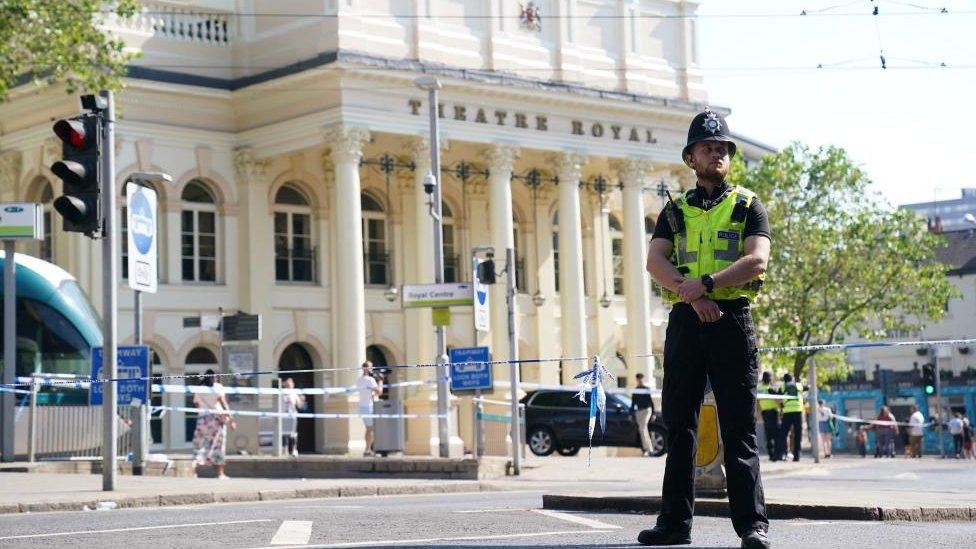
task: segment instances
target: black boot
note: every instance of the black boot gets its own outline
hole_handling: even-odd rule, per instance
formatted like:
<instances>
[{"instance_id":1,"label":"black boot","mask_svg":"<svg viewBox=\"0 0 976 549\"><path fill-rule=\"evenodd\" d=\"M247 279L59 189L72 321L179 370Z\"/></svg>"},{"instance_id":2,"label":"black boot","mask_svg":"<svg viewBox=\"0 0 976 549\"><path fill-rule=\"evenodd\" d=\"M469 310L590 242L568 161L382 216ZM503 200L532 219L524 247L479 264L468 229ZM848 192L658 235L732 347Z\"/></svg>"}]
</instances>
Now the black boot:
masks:
<instances>
[{"instance_id":1,"label":"black boot","mask_svg":"<svg viewBox=\"0 0 976 549\"><path fill-rule=\"evenodd\" d=\"M638 537L638 542L645 545L659 546L674 545L686 545L691 543L690 531L678 530L670 530L656 525L654 528L641 531Z\"/></svg>"},{"instance_id":2,"label":"black boot","mask_svg":"<svg viewBox=\"0 0 976 549\"><path fill-rule=\"evenodd\" d=\"M754 530L741 537L741 549L770 549L771 544L765 531L759 530Z\"/></svg>"}]
</instances>

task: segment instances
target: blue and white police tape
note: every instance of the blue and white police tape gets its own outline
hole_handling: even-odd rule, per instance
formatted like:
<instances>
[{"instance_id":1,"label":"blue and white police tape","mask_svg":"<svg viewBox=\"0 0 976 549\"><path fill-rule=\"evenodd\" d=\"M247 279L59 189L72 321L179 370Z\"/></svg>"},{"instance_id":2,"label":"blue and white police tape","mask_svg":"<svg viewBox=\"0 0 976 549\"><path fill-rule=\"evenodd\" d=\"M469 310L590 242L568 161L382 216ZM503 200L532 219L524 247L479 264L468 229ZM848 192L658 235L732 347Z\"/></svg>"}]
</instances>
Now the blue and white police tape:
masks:
<instances>
[{"instance_id":1,"label":"blue and white police tape","mask_svg":"<svg viewBox=\"0 0 976 549\"><path fill-rule=\"evenodd\" d=\"M205 385L191 385L151 384L151 390L155 393L209 394L217 394L274 395L290 394L301 395L319 395L342 394L354 392L361 389L357 386L314 388L295 388L291 389L281 388L247 387L217 387ZM381 385L384 388L409 387L437 384L436 380L419 380L413 381L401 382Z\"/></svg>"},{"instance_id":2,"label":"blue and white police tape","mask_svg":"<svg viewBox=\"0 0 976 549\"><path fill-rule=\"evenodd\" d=\"M385 414L363 413L298 413L239 410L205 409L192 407L150 406L150 413L173 411L203 414L240 416L272 418L276 417L289 418L329 419L382 418L422 419L431 418L445 418L449 415L429 414Z\"/></svg>"},{"instance_id":3,"label":"blue and white police tape","mask_svg":"<svg viewBox=\"0 0 976 549\"><path fill-rule=\"evenodd\" d=\"M835 419L849 423L860 423L879 426L886 426L893 427L897 426L918 427L928 427L936 424L931 422L920 424L914 424L907 422L903 422L887 420L867 419L860 418L836 414L832 414L831 417Z\"/></svg>"},{"instance_id":4,"label":"blue and white police tape","mask_svg":"<svg viewBox=\"0 0 976 549\"><path fill-rule=\"evenodd\" d=\"M30 390L17 389L8 387L4 387L0 386L0 392L4 392L18 394L25 394L30 395Z\"/></svg>"},{"instance_id":5,"label":"blue and white police tape","mask_svg":"<svg viewBox=\"0 0 976 549\"><path fill-rule=\"evenodd\" d=\"M590 395L588 434L589 439L588 468L591 464L592 450L592 440L597 419L598 417L602 434L606 431L606 393L603 386L604 378L613 378L612 374L605 369L598 355L593 358L593 366L589 369L575 375L573 379L580 379L580 384L577 396L582 402L586 404L586 395Z\"/></svg>"},{"instance_id":6,"label":"blue and white police tape","mask_svg":"<svg viewBox=\"0 0 976 549\"><path fill-rule=\"evenodd\" d=\"M760 347L759 352L770 353L783 353L801 351L835 351L849 349L908 346L943 346L976 344L976 338L943 340L851 343L809 345L786 347ZM263 371L240 373L187 374L174 374L150 377L153 381L210 377L218 378L231 377L239 378L266 375L279 376L283 372L279 370ZM555 357L553 358L539 358L477 362L477 364L525 364L549 362L589 361L593 357ZM86 387L89 382L103 383L145 378L86 379L82 381L75 379L58 379L54 377L42 380L44 385L64 385L78 387ZM304 369L287 371L291 374L302 373L331 372L359 370L360 366L353 367ZM384 370L437 367L437 363L416 363L418 364L388 365L378 369ZM660 353L624 355L625 358L661 357ZM24 381L12 384L0 384L0 387L9 387L26 386L32 383L29 377Z\"/></svg>"}]
</instances>

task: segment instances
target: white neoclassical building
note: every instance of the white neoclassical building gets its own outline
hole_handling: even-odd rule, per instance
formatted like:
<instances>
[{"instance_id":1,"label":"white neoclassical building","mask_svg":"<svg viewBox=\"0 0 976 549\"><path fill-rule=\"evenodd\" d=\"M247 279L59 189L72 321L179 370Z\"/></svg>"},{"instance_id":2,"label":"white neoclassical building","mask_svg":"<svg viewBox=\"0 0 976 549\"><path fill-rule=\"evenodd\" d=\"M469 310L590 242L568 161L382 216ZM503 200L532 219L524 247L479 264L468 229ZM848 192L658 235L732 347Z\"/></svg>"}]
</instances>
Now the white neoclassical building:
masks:
<instances>
[{"instance_id":1,"label":"white neoclassical building","mask_svg":"<svg viewBox=\"0 0 976 549\"><path fill-rule=\"evenodd\" d=\"M446 270L447 281L469 281L471 246L516 249L518 350L520 357L603 356L622 381L633 385L634 373L656 374L654 360L632 356L661 350L667 307L655 294L644 268L647 241L663 202L656 189L692 186L692 174L679 160L690 119L708 103L696 42L695 2L660 0L537 0L540 26L522 19L519 1L501 0L162 0L142 3L142 12L131 21L107 20L104 25L140 53L118 97L117 188L131 171L166 171L174 182L159 186L160 283L158 293L144 296L144 340L154 349L154 374L185 374L217 367L222 348L215 332L184 326L184 318L239 310L263 316L258 367L262 370L355 367L368 357L381 364L432 362L435 344L430 310L403 308L386 290L407 283L433 283L432 222L421 183L430 168L426 95L412 81L423 74L439 77ZM61 155L50 121L79 112L78 99L59 88L38 89L31 84L14 89L0 108L0 200L50 202L62 189L48 167ZM17 248L61 265L76 276L97 306L101 304L99 243L61 229L57 213L47 216L51 235L43 242ZM449 346L489 345L494 359L508 358L503 288L492 288L492 332L475 339L470 308L453 308ZM361 421L322 420L302 427L305 450L332 453L362 452ZM172 451L188 447L193 419L175 411L154 422L155 447ZM522 364L522 380L552 384L568 382L582 362ZM437 453L436 420L408 420L407 454ZM453 398L451 449L470 448L470 401ZM410 413L432 414L437 402L432 386L392 391ZM119 280L120 340L133 341L133 296L125 281ZM359 374L353 370L294 375L301 385L351 385ZM315 411L355 411L354 395L315 400ZM249 424L231 439L231 447L255 448L257 427ZM433 378L430 368L395 370L394 381ZM740 138L740 150L753 159L769 151L763 145ZM488 451L504 452L504 426L499 425ZM184 396L167 395L166 403L182 406ZM505 382L508 369L498 367L494 378Z\"/></svg>"}]
</instances>

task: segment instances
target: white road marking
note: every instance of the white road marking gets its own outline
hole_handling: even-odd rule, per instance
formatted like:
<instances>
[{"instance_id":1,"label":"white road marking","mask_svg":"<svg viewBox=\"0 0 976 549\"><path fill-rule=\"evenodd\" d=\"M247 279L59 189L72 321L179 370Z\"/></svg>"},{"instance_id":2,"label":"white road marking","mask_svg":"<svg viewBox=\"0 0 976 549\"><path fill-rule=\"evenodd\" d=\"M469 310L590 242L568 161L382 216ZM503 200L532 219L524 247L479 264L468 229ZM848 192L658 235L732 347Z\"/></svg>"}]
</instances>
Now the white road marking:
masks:
<instances>
[{"instance_id":1,"label":"white road marking","mask_svg":"<svg viewBox=\"0 0 976 549\"><path fill-rule=\"evenodd\" d=\"M307 544L312 534L312 529L313 521L299 521L285 520L280 526L274 535L270 543L271 546L294 545L302 545Z\"/></svg>"},{"instance_id":2,"label":"white road marking","mask_svg":"<svg viewBox=\"0 0 976 549\"><path fill-rule=\"evenodd\" d=\"M574 534L598 534L609 533L609 530L574 530L570 531L557 531L517 534L487 535L456 537L449 537L406 539L363 541L359 542L348 542L313 546L320 548L333 548L375 546L432 543L437 542L472 541L550 536ZM295 549L309 547L309 545L297 545L295 546L281 546L263 547L254 549Z\"/></svg>"},{"instance_id":3,"label":"white road marking","mask_svg":"<svg viewBox=\"0 0 976 549\"><path fill-rule=\"evenodd\" d=\"M325 510L329 509L336 510L347 510L364 509L366 506L356 505L294 505L282 507L286 509L310 509Z\"/></svg>"},{"instance_id":4,"label":"white road marking","mask_svg":"<svg viewBox=\"0 0 976 549\"><path fill-rule=\"evenodd\" d=\"M907 472L895 475L893 478L903 480L918 480L920 479L919 475L913 472Z\"/></svg>"},{"instance_id":5,"label":"white road marking","mask_svg":"<svg viewBox=\"0 0 976 549\"><path fill-rule=\"evenodd\" d=\"M534 509L533 511L540 514L554 518L582 525L596 529L620 529L620 526L610 524L599 521L578 516L566 513L542 509Z\"/></svg>"},{"instance_id":6,"label":"white road marking","mask_svg":"<svg viewBox=\"0 0 976 549\"><path fill-rule=\"evenodd\" d=\"M504 512L518 512L527 511L531 509L525 508L495 508L493 509L483 509L461 510L456 510L452 512L457 513L481 513Z\"/></svg>"},{"instance_id":7,"label":"white road marking","mask_svg":"<svg viewBox=\"0 0 976 549\"><path fill-rule=\"evenodd\" d=\"M168 525L137 527L100 530L90 530L24 535L10 536L0 537L0 540L37 538L89 534L95 534L165 529L224 525L254 523L265 522L274 522L274 519L257 519L253 520L223 521L218 522L196 523L191 523Z\"/></svg>"}]
</instances>

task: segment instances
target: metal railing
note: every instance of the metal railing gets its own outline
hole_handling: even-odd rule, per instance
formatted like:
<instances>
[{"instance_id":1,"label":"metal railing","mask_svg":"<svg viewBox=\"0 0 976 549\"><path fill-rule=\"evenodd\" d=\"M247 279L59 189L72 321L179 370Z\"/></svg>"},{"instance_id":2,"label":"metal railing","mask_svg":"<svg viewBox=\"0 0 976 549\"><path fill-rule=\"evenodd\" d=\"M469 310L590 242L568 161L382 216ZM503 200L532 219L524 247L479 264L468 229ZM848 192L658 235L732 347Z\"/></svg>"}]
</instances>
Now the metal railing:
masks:
<instances>
[{"instance_id":1,"label":"metal railing","mask_svg":"<svg viewBox=\"0 0 976 549\"><path fill-rule=\"evenodd\" d=\"M42 387L39 378L34 378L28 397L21 400L15 422L15 454L27 456L28 462L40 459L61 459L83 457L101 457L103 418L103 408L99 406L77 405L38 405L37 396ZM133 450L132 429L136 413L131 406L119 406L117 413L119 439L118 450L120 455L126 455Z\"/></svg>"}]
</instances>

